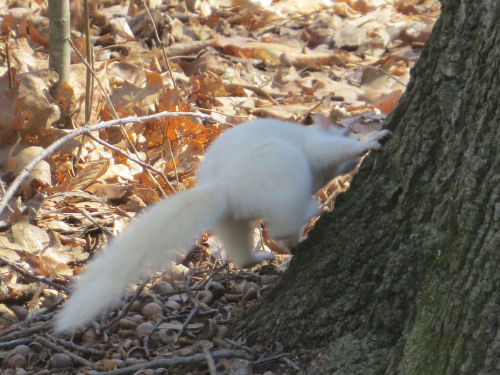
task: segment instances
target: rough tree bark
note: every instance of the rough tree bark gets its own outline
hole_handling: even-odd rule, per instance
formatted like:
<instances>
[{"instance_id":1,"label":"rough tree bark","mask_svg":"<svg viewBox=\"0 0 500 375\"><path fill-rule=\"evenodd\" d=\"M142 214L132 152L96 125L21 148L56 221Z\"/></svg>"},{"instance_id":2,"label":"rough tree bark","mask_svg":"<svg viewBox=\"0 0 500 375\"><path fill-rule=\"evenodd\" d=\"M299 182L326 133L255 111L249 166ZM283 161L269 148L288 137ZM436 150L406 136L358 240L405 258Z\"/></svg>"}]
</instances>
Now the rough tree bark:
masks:
<instances>
[{"instance_id":1,"label":"rough tree bark","mask_svg":"<svg viewBox=\"0 0 500 375\"><path fill-rule=\"evenodd\" d=\"M328 347L310 372L316 374L396 374L413 375L500 374L500 22L500 2L495 0L442 0L442 13L413 73L407 91L385 125L395 134L382 151L367 158L349 191L338 199L335 211L321 219L309 239L300 248L289 269L264 300L242 313L232 331L251 342L270 343L278 341L288 347Z\"/></svg>"}]
</instances>

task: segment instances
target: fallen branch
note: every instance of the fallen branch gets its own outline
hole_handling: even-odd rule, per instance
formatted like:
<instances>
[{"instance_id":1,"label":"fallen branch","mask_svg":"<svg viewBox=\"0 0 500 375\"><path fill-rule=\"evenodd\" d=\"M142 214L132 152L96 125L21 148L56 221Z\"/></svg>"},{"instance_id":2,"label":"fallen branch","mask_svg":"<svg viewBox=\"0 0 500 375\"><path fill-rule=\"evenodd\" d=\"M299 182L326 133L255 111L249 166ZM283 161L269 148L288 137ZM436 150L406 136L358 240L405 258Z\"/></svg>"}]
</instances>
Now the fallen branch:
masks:
<instances>
[{"instance_id":1,"label":"fallen branch","mask_svg":"<svg viewBox=\"0 0 500 375\"><path fill-rule=\"evenodd\" d=\"M50 311L45 312L36 314L18 323L16 323L5 329L0 332L0 341L4 340L6 336L11 334L20 330L25 330L28 325L33 322L38 321L46 321L52 319L56 312ZM52 310L52 307L49 309Z\"/></svg>"},{"instance_id":2,"label":"fallen branch","mask_svg":"<svg viewBox=\"0 0 500 375\"><path fill-rule=\"evenodd\" d=\"M17 331L11 333L0 337L0 341L7 341L12 339L16 339L22 337L30 336L31 334L38 333L41 331L48 330L52 328L53 323L51 321L40 324L34 326Z\"/></svg>"},{"instance_id":3,"label":"fallen branch","mask_svg":"<svg viewBox=\"0 0 500 375\"><path fill-rule=\"evenodd\" d=\"M98 123L94 125L84 125L70 132L50 145L41 153L29 163L25 166L9 187L0 201L0 214L4 211L9 201L14 195L17 190L20 186L23 180L25 180L33 168L41 161L54 152L65 143L79 136L95 131L118 125L147 122L146 121L156 120L167 117L190 117L199 118L216 122L218 121L210 115L200 113L186 112L171 112L165 111L160 113L139 117L134 117L132 116Z\"/></svg>"},{"instance_id":4,"label":"fallen branch","mask_svg":"<svg viewBox=\"0 0 500 375\"><path fill-rule=\"evenodd\" d=\"M216 367L215 362L210 351L211 344L207 342L202 345L203 352L210 372L210 375L217 375Z\"/></svg>"},{"instance_id":5,"label":"fallen branch","mask_svg":"<svg viewBox=\"0 0 500 375\"><path fill-rule=\"evenodd\" d=\"M178 357L162 359L157 359L123 368L104 372L94 373L97 375L125 375L134 373L139 370L159 368L161 367L166 368L182 365L191 365L206 362L206 355L203 353L198 353L191 356L183 357ZM246 352L242 350L223 349L209 353L214 361L223 358L244 358L248 359L250 358Z\"/></svg>"},{"instance_id":6,"label":"fallen branch","mask_svg":"<svg viewBox=\"0 0 500 375\"><path fill-rule=\"evenodd\" d=\"M35 339L31 338L19 338L10 341L4 342L0 342L0 350L7 350L15 347L19 345L28 345L32 343Z\"/></svg>"},{"instance_id":7,"label":"fallen branch","mask_svg":"<svg viewBox=\"0 0 500 375\"><path fill-rule=\"evenodd\" d=\"M63 291L67 294L69 293L69 289L46 278L42 276L38 276L33 274L27 270L26 270L19 265L14 262L3 257L0 257L0 261L6 264L12 268L24 277L31 280L43 283L52 287L58 290Z\"/></svg>"}]
</instances>

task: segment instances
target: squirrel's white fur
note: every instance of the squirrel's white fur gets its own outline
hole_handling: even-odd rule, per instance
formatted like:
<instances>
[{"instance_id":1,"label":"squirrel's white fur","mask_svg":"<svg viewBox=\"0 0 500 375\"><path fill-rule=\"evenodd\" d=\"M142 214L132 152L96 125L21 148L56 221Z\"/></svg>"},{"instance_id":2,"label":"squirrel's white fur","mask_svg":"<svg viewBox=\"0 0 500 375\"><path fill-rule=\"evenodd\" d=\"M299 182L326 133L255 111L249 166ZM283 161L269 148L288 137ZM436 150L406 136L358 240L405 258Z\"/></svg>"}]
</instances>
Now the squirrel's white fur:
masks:
<instances>
[{"instance_id":1,"label":"squirrel's white fur","mask_svg":"<svg viewBox=\"0 0 500 375\"><path fill-rule=\"evenodd\" d=\"M56 324L56 331L71 330L84 324L101 312L127 285L135 281L149 268L156 268L172 258L176 250L187 248L204 229L211 229L221 239L227 251L228 257L241 266L249 266L267 258L266 253L252 253L250 243L250 222L261 217L265 220L271 237L294 245L299 239L301 226L310 218L319 212L319 203L310 196L331 179L352 169L367 150L381 148L379 140L390 133L386 130L375 132L367 141L356 141L338 129L319 126L308 127L276 120L262 119L242 124L222 134L209 148L204 159L200 164L197 178L198 184L195 188L175 195L150 207L118 237L112 241L106 250L90 263L76 284L75 291L66 303L58 317Z\"/></svg>"}]
</instances>

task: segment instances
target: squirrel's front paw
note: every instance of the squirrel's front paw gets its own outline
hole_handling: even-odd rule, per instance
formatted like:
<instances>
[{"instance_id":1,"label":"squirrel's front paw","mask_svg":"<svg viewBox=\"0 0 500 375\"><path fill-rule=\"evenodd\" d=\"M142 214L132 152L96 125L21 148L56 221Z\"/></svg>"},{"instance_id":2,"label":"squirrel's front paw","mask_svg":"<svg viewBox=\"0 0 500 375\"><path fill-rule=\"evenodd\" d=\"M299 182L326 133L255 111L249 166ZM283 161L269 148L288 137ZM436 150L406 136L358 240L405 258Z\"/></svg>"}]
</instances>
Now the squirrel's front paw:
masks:
<instances>
[{"instance_id":1,"label":"squirrel's front paw","mask_svg":"<svg viewBox=\"0 0 500 375\"><path fill-rule=\"evenodd\" d=\"M260 251L262 252L252 253L251 255L251 259L247 260L244 264L241 264L241 267L245 268L254 266L255 265L262 262L263 261L270 260L274 258L274 256L272 252Z\"/></svg>"},{"instance_id":2,"label":"squirrel's front paw","mask_svg":"<svg viewBox=\"0 0 500 375\"><path fill-rule=\"evenodd\" d=\"M377 131L372 134L367 141L368 143L368 149L375 150L381 149L381 145L380 141L384 139L389 137L392 133L387 129L382 129L384 130Z\"/></svg>"}]
</instances>

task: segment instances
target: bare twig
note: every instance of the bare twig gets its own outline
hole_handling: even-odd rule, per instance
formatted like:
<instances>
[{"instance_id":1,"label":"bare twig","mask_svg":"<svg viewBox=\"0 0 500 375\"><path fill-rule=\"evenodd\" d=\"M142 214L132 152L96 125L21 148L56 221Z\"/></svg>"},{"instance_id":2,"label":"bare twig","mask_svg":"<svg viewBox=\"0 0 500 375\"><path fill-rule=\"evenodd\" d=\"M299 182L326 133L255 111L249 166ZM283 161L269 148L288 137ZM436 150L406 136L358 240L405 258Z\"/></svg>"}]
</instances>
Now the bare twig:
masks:
<instances>
[{"instance_id":1,"label":"bare twig","mask_svg":"<svg viewBox=\"0 0 500 375\"><path fill-rule=\"evenodd\" d=\"M29 279L46 284L58 290L64 291L65 293L69 293L69 289L46 278L42 276L38 276L33 274L27 270L26 270L21 266L12 261L0 256L0 262L3 262L12 268L17 272L23 276Z\"/></svg>"},{"instance_id":2,"label":"bare twig","mask_svg":"<svg viewBox=\"0 0 500 375\"><path fill-rule=\"evenodd\" d=\"M160 359L157 359L142 363L119 369L103 372L96 373L96 375L123 375L132 374L139 370L159 368L161 367L168 368L181 365L194 364L201 363L206 361L206 357L204 353L198 353L191 356ZM249 358L248 354L242 350L222 349L221 350L215 351L211 353L211 357L215 360L223 358Z\"/></svg>"},{"instance_id":3,"label":"bare twig","mask_svg":"<svg viewBox=\"0 0 500 375\"><path fill-rule=\"evenodd\" d=\"M38 324L28 328L23 328L22 330L10 333L1 337L0 338L1 341L5 341L22 337L25 337L31 335L31 334L50 329L52 326L52 322L46 322L42 324Z\"/></svg>"},{"instance_id":4,"label":"bare twig","mask_svg":"<svg viewBox=\"0 0 500 375\"><path fill-rule=\"evenodd\" d=\"M0 341L4 340L7 336L7 335L19 330L25 330L27 325L37 320L42 321L46 321L52 318L55 314L55 312L51 311L50 312L46 312L35 314L28 318L18 323L12 325L4 330L0 331Z\"/></svg>"},{"instance_id":5,"label":"bare twig","mask_svg":"<svg viewBox=\"0 0 500 375\"><path fill-rule=\"evenodd\" d=\"M195 289L204 288L218 273L224 269L227 269L229 264L225 263L221 265L220 265L212 270L212 271L209 277L203 280L201 280L197 283L194 285L193 290Z\"/></svg>"},{"instance_id":6,"label":"bare twig","mask_svg":"<svg viewBox=\"0 0 500 375\"><path fill-rule=\"evenodd\" d=\"M63 353L69 356L73 361L85 366L91 366L92 364L91 362L72 352L67 350L62 347L43 337L39 337L38 340L40 342L44 345L57 352Z\"/></svg>"},{"instance_id":7,"label":"bare twig","mask_svg":"<svg viewBox=\"0 0 500 375\"><path fill-rule=\"evenodd\" d=\"M176 87L176 85L172 69L170 65L169 61L164 44L160 39L155 22L150 12L149 8L144 0L142 0L142 4L147 13L149 20L150 21L153 28L154 33L156 41L160 47L168 69L172 82L174 90Z\"/></svg>"},{"instance_id":8,"label":"bare twig","mask_svg":"<svg viewBox=\"0 0 500 375\"><path fill-rule=\"evenodd\" d=\"M168 141L169 149L172 160L173 165L176 178L176 181L178 185L178 187L180 183L179 178L177 167L174 156L170 139L168 139Z\"/></svg>"},{"instance_id":9,"label":"bare twig","mask_svg":"<svg viewBox=\"0 0 500 375\"><path fill-rule=\"evenodd\" d=\"M127 315L128 312L134 301L136 301L144 289L147 284L150 280L151 279L147 279L142 281L136 292L131 300L123 307L115 318L109 322L103 327L100 329L102 330L106 329L110 327L116 323L122 318Z\"/></svg>"},{"instance_id":10,"label":"bare twig","mask_svg":"<svg viewBox=\"0 0 500 375\"><path fill-rule=\"evenodd\" d=\"M366 68L367 69L372 69L378 71L383 74L387 76L395 81L401 85L406 88L408 86L407 85L392 75L387 72L383 69L378 67L371 66L359 63L353 62L349 62L347 63L348 65L350 64Z\"/></svg>"},{"instance_id":11,"label":"bare twig","mask_svg":"<svg viewBox=\"0 0 500 375\"><path fill-rule=\"evenodd\" d=\"M211 343L207 342L202 345L203 352L210 372L210 375L217 375L217 373L214 359L213 358L210 351L210 344Z\"/></svg>"},{"instance_id":12,"label":"bare twig","mask_svg":"<svg viewBox=\"0 0 500 375\"><path fill-rule=\"evenodd\" d=\"M104 141L99 138L92 135L93 134L88 134L89 138L102 145L125 157L141 166L150 170L160 175L169 186L173 193L176 193L176 190L166 176L163 171L159 170L144 162L143 162L136 158L128 154L116 147Z\"/></svg>"},{"instance_id":13,"label":"bare twig","mask_svg":"<svg viewBox=\"0 0 500 375\"><path fill-rule=\"evenodd\" d=\"M296 371L301 371L302 369L296 364L291 360L287 357L285 356L280 359Z\"/></svg>"},{"instance_id":14,"label":"bare twig","mask_svg":"<svg viewBox=\"0 0 500 375\"><path fill-rule=\"evenodd\" d=\"M109 105L112 110L114 117L118 119L119 116L108 94L104 88L101 82L97 76L94 70L81 54L74 44L69 40L71 46L80 59L91 73L96 80L101 89L104 94ZM123 124L120 124L122 134L128 143L135 155L139 158L137 150L129 135L125 129L124 130ZM167 196L163 188L156 179L147 168L146 172L161 192L163 197L166 198Z\"/></svg>"},{"instance_id":15,"label":"bare twig","mask_svg":"<svg viewBox=\"0 0 500 375\"><path fill-rule=\"evenodd\" d=\"M93 224L97 227L104 233L111 237L113 236L113 233L112 233L107 229L101 225L90 216L86 211L86 210L75 206L76 210L77 210Z\"/></svg>"},{"instance_id":16,"label":"bare twig","mask_svg":"<svg viewBox=\"0 0 500 375\"><path fill-rule=\"evenodd\" d=\"M199 303L197 299L193 299L194 301L194 306L184 322L177 336L177 342L182 335L190 322L196 314L198 311L199 307Z\"/></svg>"},{"instance_id":17,"label":"bare twig","mask_svg":"<svg viewBox=\"0 0 500 375\"><path fill-rule=\"evenodd\" d=\"M9 37L5 43L5 51L6 57L7 69L8 77L9 89L12 89L13 85L12 78L12 73L10 60L9 51L9 47L10 31L9 33Z\"/></svg>"},{"instance_id":18,"label":"bare twig","mask_svg":"<svg viewBox=\"0 0 500 375\"><path fill-rule=\"evenodd\" d=\"M253 364L254 365L261 364L267 362L277 360L281 360L285 355L286 357L287 353L280 353L278 354L269 356L265 356L254 361Z\"/></svg>"},{"instance_id":19,"label":"bare twig","mask_svg":"<svg viewBox=\"0 0 500 375\"><path fill-rule=\"evenodd\" d=\"M10 341L4 342L0 342L0 350L5 350L13 348L19 345L28 345L32 343L35 339L31 338L18 338L20 339L15 339Z\"/></svg>"},{"instance_id":20,"label":"bare twig","mask_svg":"<svg viewBox=\"0 0 500 375\"><path fill-rule=\"evenodd\" d=\"M26 179L32 169L42 160L51 154L61 146L70 140L89 132L103 129L118 125L133 123L141 123L146 121L155 120L166 117L192 117L216 121L212 116L200 113L184 112L169 112L165 111L160 113L139 117L129 117L102 122L96 124L91 126L87 125L82 126L70 132L47 147L43 153L41 153L23 168L23 169L9 187L0 201L0 214L2 213L6 206L21 184L24 179Z\"/></svg>"},{"instance_id":21,"label":"bare twig","mask_svg":"<svg viewBox=\"0 0 500 375\"><path fill-rule=\"evenodd\" d=\"M93 355L104 356L106 352L90 347L86 347L79 345L75 344L72 342L65 340L61 338L50 335L47 334L46 336L51 339L57 342L63 346L71 349L80 351L81 352L86 354Z\"/></svg>"},{"instance_id":22,"label":"bare twig","mask_svg":"<svg viewBox=\"0 0 500 375\"><path fill-rule=\"evenodd\" d=\"M0 183L0 192L2 196L5 196L6 193L4 188L4 184L2 183ZM16 212L9 206L11 205L7 205L7 209L12 213Z\"/></svg>"}]
</instances>

